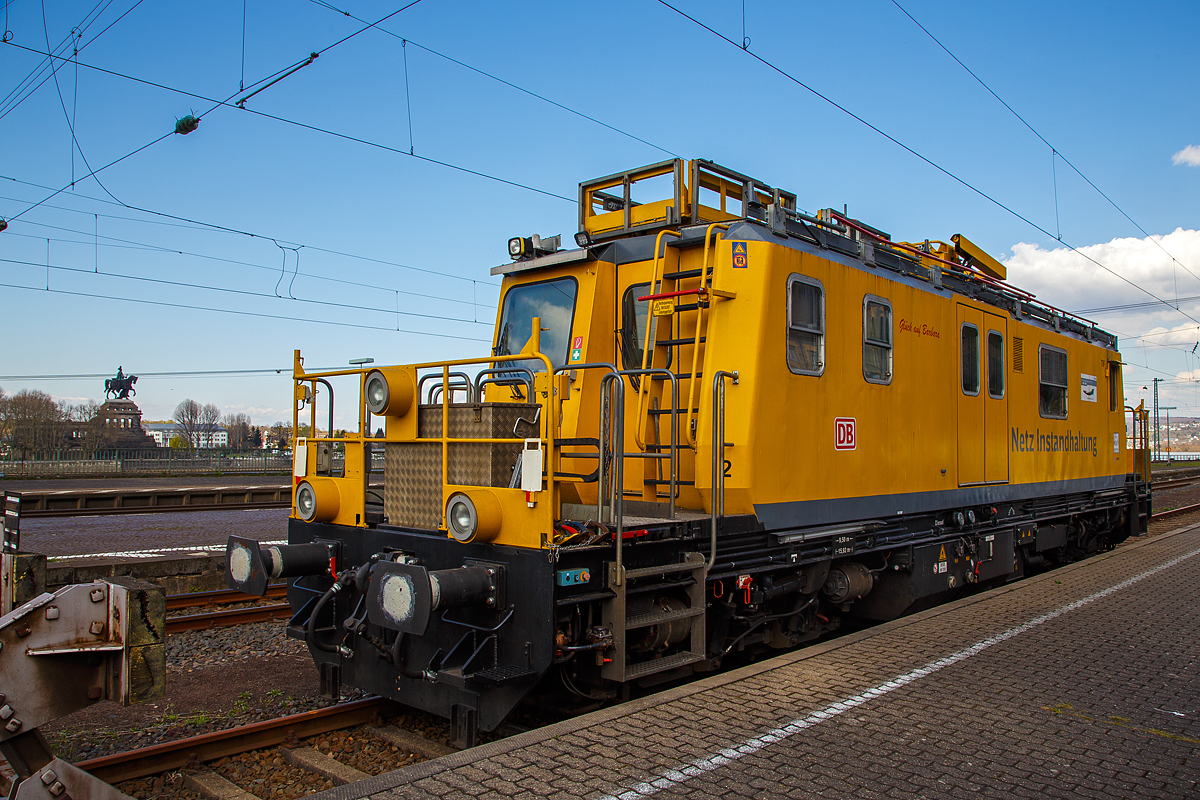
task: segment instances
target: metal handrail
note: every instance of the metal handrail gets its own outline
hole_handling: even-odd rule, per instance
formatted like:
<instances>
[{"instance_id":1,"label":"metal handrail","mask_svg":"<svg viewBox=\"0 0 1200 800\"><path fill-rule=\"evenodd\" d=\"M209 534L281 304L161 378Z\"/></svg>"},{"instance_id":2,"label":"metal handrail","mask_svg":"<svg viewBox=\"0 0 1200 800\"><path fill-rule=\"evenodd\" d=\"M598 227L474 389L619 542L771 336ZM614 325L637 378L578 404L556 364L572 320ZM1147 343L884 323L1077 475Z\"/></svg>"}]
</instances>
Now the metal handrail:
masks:
<instances>
[{"instance_id":1,"label":"metal handrail","mask_svg":"<svg viewBox=\"0 0 1200 800\"><path fill-rule=\"evenodd\" d=\"M665 267L666 259L665 249L663 245L663 235L670 235L678 238L683 235L677 231L663 230L656 235L650 290L652 294L658 291L658 285L661 281L659 274L660 259L659 251L664 249L662 261ZM651 330L657 331L657 327L654 323L653 306L647 309L646 327L641 368L645 371L653 362L653 352L650 348ZM636 417L640 422L643 415L644 396L649 392L649 380L638 387L638 407ZM634 430L634 438L639 448L644 448L640 425Z\"/></svg>"},{"instance_id":2,"label":"metal handrail","mask_svg":"<svg viewBox=\"0 0 1200 800\"><path fill-rule=\"evenodd\" d=\"M698 304L693 349L692 379L689 383L689 392L687 408L687 432L689 443L694 451L697 447L697 433L692 424L695 395L698 382L695 378L699 365L700 342L702 337L702 324L704 320L704 310L702 305ZM725 223L713 223L706 228L705 241L701 272L701 290L705 290L710 285L708 273L710 242L714 229L719 227L728 231L730 225ZM718 240L712 241L714 252L720 236ZM714 279L716 270L716 260L713 264Z\"/></svg>"},{"instance_id":3,"label":"metal handrail","mask_svg":"<svg viewBox=\"0 0 1200 800\"><path fill-rule=\"evenodd\" d=\"M468 373L455 371L449 373L448 377L461 379L461 381L456 381L448 383L448 388L453 389L462 388L466 389L468 398L467 403L474 402L473 385ZM443 375L439 373L428 373L420 378L418 382L417 393L417 397L420 398L425 382L432 379L442 380ZM431 387L427 404L434 405L434 392L437 387Z\"/></svg>"},{"instance_id":4,"label":"metal handrail","mask_svg":"<svg viewBox=\"0 0 1200 800\"><path fill-rule=\"evenodd\" d=\"M715 562L717 545L718 523L724 515L725 408L725 378L731 378L734 385L738 385L739 379L738 371L721 371L715 374L713 380L713 399L712 476L710 551L707 569L712 569Z\"/></svg>"},{"instance_id":5,"label":"metal handrail","mask_svg":"<svg viewBox=\"0 0 1200 800\"><path fill-rule=\"evenodd\" d=\"M484 395L483 388L489 383L494 383L500 385L509 385L519 381L525 383L528 389L527 400L530 404L534 403L534 373L527 368L517 367L509 368L493 368L482 370L475 377L475 395L481 402ZM483 378L487 375L507 376ZM523 373L527 378L519 376L515 373Z\"/></svg>"},{"instance_id":6,"label":"metal handrail","mask_svg":"<svg viewBox=\"0 0 1200 800\"><path fill-rule=\"evenodd\" d=\"M605 468L606 442L610 452L615 451L618 455L613 460L613 477L606 492L612 495L610 506L611 519L615 522L615 560L614 581L619 587L623 582L622 550L623 544L623 489L624 415L624 380L619 372L614 371L603 376L601 385L600 458L598 483L597 522L604 522L603 508L606 497ZM613 403L612 386L616 387L616 401ZM616 492L612 491L612 486L616 486Z\"/></svg>"},{"instance_id":7,"label":"metal handrail","mask_svg":"<svg viewBox=\"0 0 1200 800\"><path fill-rule=\"evenodd\" d=\"M665 454L624 453L624 378L630 376L664 375L672 381L671 431L670 466L669 519L675 519L675 502L678 489L678 379L669 369L660 369L612 371L603 377L601 387L601 419L597 500L597 521L604 522L604 506L607 499L610 512L609 519L615 526L615 579L618 585L623 581L623 533L624 461L626 457L650 457L661 458ZM605 454L611 454L613 461L612 479L606 482ZM618 387L614 403L612 386Z\"/></svg>"}]
</instances>

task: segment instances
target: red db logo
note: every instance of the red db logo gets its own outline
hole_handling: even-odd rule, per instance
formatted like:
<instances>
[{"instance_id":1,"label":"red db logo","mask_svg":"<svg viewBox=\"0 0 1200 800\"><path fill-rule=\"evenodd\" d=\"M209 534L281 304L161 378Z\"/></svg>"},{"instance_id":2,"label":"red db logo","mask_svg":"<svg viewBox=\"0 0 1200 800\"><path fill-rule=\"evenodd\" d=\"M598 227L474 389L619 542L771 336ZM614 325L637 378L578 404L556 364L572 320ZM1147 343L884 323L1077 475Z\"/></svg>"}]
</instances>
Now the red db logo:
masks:
<instances>
[{"instance_id":1,"label":"red db logo","mask_svg":"<svg viewBox=\"0 0 1200 800\"><path fill-rule=\"evenodd\" d=\"M854 450L856 447L856 430L854 418L835 418L835 450Z\"/></svg>"}]
</instances>

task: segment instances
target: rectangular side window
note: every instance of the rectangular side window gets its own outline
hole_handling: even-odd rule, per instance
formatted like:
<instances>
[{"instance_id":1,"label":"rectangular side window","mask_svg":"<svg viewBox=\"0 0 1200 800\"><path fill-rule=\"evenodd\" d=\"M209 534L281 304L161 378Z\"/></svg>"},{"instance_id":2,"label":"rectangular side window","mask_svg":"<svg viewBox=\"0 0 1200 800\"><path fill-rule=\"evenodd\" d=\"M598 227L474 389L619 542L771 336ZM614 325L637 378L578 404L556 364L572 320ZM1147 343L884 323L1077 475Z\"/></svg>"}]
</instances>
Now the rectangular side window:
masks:
<instances>
[{"instance_id":1,"label":"rectangular side window","mask_svg":"<svg viewBox=\"0 0 1200 800\"><path fill-rule=\"evenodd\" d=\"M1042 417L1063 419L1067 417L1068 372L1066 352L1043 344L1039 351L1039 410Z\"/></svg>"},{"instance_id":2,"label":"rectangular side window","mask_svg":"<svg viewBox=\"0 0 1200 800\"><path fill-rule=\"evenodd\" d=\"M884 299L868 295L864 302L864 327L863 370L865 379L872 383L890 384L892 378L893 360L892 311L889 303Z\"/></svg>"},{"instance_id":3,"label":"rectangular side window","mask_svg":"<svg viewBox=\"0 0 1200 800\"><path fill-rule=\"evenodd\" d=\"M1109 367L1110 411L1116 412L1123 411L1123 391L1121 366L1119 362L1109 361Z\"/></svg>"},{"instance_id":4,"label":"rectangular side window","mask_svg":"<svg viewBox=\"0 0 1200 800\"><path fill-rule=\"evenodd\" d=\"M789 368L794 374L821 375L824 369L825 345L825 308L823 287L817 280L792 274L788 280L788 299L787 360Z\"/></svg>"},{"instance_id":5,"label":"rectangular side window","mask_svg":"<svg viewBox=\"0 0 1200 800\"><path fill-rule=\"evenodd\" d=\"M640 301L636 299L651 293L649 282L631 285L624 293L622 303L622 326L619 332L619 341L624 369L642 369L647 319L650 326L649 338L652 344L656 339L657 318L650 315L650 301ZM672 359L672 350L666 347L667 361L665 366L669 367ZM653 366L651 358L646 365Z\"/></svg>"},{"instance_id":6,"label":"rectangular side window","mask_svg":"<svg viewBox=\"0 0 1200 800\"><path fill-rule=\"evenodd\" d=\"M1002 334L996 331L988 331L988 386L989 396L994 399L1000 399L1004 397L1005 389L1005 373L1004 338Z\"/></svg>"},{"instance_id":7,"label":"rectangular side window","mask_svg":"<svg viewBox=\"0 0 1200 800\"><path fill-rule=\"evenodd\" d=\"M962 391L968 395L978 395L980 387L979 331L975 325L963 323L961 330Z\"/></svg>"}]
</instances>

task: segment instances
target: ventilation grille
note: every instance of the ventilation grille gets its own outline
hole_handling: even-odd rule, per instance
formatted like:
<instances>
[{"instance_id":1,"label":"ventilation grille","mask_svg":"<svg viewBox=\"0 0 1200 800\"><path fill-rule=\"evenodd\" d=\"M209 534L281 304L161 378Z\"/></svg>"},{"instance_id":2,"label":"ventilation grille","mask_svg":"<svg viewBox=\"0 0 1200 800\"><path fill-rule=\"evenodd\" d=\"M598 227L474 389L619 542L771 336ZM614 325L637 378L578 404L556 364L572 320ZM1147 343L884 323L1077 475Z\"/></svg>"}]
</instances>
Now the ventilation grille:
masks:
<instances>
[{"instance_id":1,"label":"ventilation grille","mask_svg":"<svg viewBox=\"0 0 1200 800\"><path fill-rule=\"evenodd\" d=\"M1012 368L1014 372L1023 373L1023 338L1014 336L1013 341L1012 352L1013 364Z\"/></svg>"}]
</instances>

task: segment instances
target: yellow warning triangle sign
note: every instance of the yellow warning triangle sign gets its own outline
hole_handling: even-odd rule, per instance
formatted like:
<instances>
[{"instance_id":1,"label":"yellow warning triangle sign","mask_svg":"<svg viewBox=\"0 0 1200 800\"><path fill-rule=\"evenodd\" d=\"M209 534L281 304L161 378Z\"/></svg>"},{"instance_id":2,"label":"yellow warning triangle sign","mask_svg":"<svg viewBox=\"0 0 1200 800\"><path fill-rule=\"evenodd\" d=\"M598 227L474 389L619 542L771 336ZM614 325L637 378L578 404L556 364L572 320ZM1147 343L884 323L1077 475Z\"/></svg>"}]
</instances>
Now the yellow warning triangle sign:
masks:
<instances>
[{"instance_id":1,"label":"yellow warning triangle sign","mask_svg":"<svg viewBox=\"0 0 1200 800\"><path fill-rule=\"evenodd\" d=\"M734 242L733 245L733 252L736 254L746 254L746 246L744 242Z\"/></svg>"},{"instance_id":2,"label":"yellow warning triangle sign","mask_svg":"<svg viewBox=\"0 0 1200 800\"><path fill-rule=\"evenodd\" d=\"M948 558L947 557L944 545L941 548L940 553L939 560L945 560Z\"/></svg>"}]
</instances>

